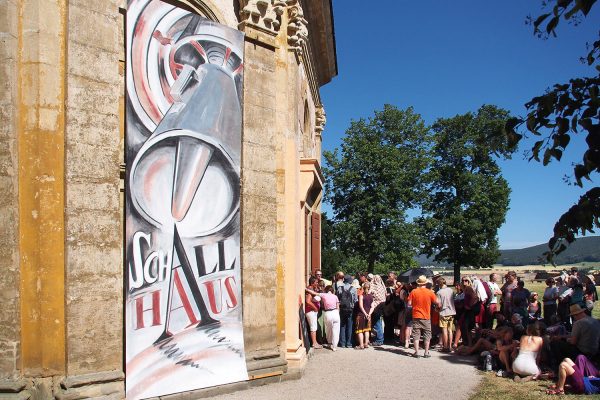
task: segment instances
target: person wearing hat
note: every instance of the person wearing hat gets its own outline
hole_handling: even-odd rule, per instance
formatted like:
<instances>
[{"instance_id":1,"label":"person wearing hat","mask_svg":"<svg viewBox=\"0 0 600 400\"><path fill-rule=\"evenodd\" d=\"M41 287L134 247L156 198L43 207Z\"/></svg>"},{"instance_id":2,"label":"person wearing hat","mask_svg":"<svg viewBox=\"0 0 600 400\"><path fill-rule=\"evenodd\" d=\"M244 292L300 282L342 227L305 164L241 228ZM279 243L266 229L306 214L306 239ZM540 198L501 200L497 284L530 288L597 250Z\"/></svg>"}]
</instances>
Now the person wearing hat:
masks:
<instances>
[{"instance_id":1,"label":"person wearing hat","mask_svg":"<svg viewBox=\"0 0 600 400\"><path fill-rule=\"evenodd\" d=\"M551 353L554 366L557 367L559 362L566 358L575 359L580 353L588 357L593 357L598 353L600 341L600 321L589 316L585 313L585 309L578 304L574 304L570 306L570 315L574 321L571 335L560 337L567 340L556 340L551 343Z\"/></svg>"},{"instance_id":2,"label":"person wearing hat","mask_svg":"<svg viewBox=\"0 0 600 400\"><path fill-rule=\"evenodd\" d=\"M427 283L427 279L423 274L416 280L417 288L411 291L408 297L408 304L412 306L413 325L412 330L413 343L415 351L412 357L419 358L419 341L421 337L421 333L423 334L424 350L424 358L430 358L429 347L431 336L431 307L434 303L439 309L442 305L432 290L426 288Z\"/></svg>"}]
</instances>

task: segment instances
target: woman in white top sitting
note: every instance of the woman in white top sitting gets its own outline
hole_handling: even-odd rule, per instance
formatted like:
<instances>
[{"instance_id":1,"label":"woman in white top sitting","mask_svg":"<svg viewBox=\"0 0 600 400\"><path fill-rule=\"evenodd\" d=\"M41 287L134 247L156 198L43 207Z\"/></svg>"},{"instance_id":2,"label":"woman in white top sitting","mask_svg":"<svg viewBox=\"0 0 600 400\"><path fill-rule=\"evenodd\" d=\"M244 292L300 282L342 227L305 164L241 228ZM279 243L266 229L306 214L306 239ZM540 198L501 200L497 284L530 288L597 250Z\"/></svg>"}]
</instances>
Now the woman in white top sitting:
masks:
<instances>
[{"instance_id":1,"label":"woman in white top sitting","mask_svg":"<svg viewBox=\"0 0 600 400\"><path fill-rule=\"evenodd\" d=\"M526 334L522 336L520 340L519 353L512 365L512 370L515 374L515 381L525 381L533 379L537 379L541 372L538 364L543 343L542 333L540 331L540 326L538 322L528 325Z\"/></svg>"}]
</instances>

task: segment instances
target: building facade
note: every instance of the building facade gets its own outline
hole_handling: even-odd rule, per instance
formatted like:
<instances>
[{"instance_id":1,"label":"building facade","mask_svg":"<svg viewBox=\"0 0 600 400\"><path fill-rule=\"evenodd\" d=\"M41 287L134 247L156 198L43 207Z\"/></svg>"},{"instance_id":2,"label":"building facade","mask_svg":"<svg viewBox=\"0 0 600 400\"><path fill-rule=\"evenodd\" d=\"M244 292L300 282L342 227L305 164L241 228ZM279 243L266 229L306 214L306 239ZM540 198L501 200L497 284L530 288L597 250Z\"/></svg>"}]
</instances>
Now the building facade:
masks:
<instances>
[{"instance_id":1,"label":"building facade","mask_svg":"<svg viewBox=\"0 0 600 400\"><path fill-rule=\"evenodd\" d=\"M18 398L125 398L127 309L131 304L125 203L130 184L126 146L131 127L127 125L127 24L128 2L119 0L0 0L0 81L4 88L0 97L0 294L0 394ZM192 398L297 375L307 361L300 323L306 276L320 266L320 210L323 180L320 168L321 138L326 118L318 90L337 74L331 1L313 0L181 0L167 3L242 33L243 61L239 190L239 238L244 356L248 380L184 393Z\"/></svg>"}]
</instances>

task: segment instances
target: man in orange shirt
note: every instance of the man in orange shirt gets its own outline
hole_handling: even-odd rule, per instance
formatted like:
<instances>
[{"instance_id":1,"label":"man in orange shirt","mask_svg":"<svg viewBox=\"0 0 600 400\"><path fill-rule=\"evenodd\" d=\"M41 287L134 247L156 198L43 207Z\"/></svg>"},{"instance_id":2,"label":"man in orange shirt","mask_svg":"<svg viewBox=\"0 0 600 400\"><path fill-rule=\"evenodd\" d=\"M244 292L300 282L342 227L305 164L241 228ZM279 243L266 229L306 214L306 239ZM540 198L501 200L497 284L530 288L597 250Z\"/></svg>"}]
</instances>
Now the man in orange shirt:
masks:
<instances>
[{"instance_id":1,"label":"man in orange shirt","mask_svg":"<svg viewBox=\"0 0 600 400\"><path fill-rule=\"evenodd\" d=\"M433 303L438 307L442 307L435 294L432 290L426 288L427 281L426 277L422 275L416 281L418 287L410 292L408 299L409 306L412 305L412 311L413 321L412 334L415 351L413 357L418 358L420 357L418 353L419 349L419 341L421 336L421 332L423 333L424 349L424 358L430 358L429 347L431 336L431 307Z\"/></svg>"}]
</instances>

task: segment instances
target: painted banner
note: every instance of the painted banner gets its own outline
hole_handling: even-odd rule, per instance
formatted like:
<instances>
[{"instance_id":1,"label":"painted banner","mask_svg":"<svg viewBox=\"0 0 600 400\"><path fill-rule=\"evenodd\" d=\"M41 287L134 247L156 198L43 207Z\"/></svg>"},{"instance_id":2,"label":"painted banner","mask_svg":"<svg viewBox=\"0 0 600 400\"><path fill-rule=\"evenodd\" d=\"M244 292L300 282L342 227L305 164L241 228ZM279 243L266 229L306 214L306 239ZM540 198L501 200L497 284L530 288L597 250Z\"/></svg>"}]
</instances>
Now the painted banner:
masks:
<instances>
[{"instance_id":1,"label":"painted banner","mask_svg":"<svg viewBox=\"0 0 600 400\"><path fill-rule=\"evenodd\" d=\"M127 14L127 69L126 158L127 162L126 205L126 389L128 399L141 399L239 381L248 379L244 354L240 262L240 163L242 119L243 33L208 20L187 10L156 0L129 0Z\"/></svg>"}]
</instances>

